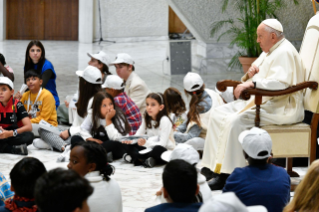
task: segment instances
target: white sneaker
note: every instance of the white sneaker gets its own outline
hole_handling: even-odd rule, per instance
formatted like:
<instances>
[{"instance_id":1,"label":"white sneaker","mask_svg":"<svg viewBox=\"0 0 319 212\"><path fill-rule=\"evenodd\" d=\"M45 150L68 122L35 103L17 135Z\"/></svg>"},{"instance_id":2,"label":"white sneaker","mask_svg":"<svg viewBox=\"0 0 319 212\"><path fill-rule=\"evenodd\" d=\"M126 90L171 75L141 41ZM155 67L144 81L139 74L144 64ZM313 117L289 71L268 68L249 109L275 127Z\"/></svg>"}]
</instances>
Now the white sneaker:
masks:
<instances>
[{"instance_id":1,"label":"white sneaker","mask_svg":"<svg viewBox=\"0 0 319 212\"><path fill-rule=\"evenodd\" d=\"M64 152L60 154L58 158L57 157L57 162L67 162L69 161L71 149L71 145L67 145L65 148Z\"/></svg>"},{"instance_id":2,"label":"white sneaker","mask_svg":"<svg viewBox=\"0 0 319 212\"><path fill-rule=\"evenodd\" d=\"M48 144L46 142L39 138L37 138L33 140L33 146L34 146L39 149L44 149L53 150L53 148Z\"/></svg>"}]
</instances>

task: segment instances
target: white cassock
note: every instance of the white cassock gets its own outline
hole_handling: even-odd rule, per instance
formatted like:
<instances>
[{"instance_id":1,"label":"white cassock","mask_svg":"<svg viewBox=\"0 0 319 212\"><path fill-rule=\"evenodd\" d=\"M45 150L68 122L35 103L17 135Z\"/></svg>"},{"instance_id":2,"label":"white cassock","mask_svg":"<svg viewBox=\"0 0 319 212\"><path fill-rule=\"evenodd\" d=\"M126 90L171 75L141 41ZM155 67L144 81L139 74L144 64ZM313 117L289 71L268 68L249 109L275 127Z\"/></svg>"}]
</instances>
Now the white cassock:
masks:
<instances>
[{"instance_id":1,"label":"white cassock","mask_svg":"<svg viewBox=\"0 0 319 212\"><path fill-rule=\"evenodd\" d=\"M254 102L254 95L247 101L239 100L217 107L211 112L209 124L205 141L204 152L202 161L202 165L218 173L231 173L237 167L244 167L246 164L243 154L242 148L238 140L239 134L243 131L253 127L256 112L256 108ZM298 53L292 44L284 38L272 47L268 53L263 52L253 64L259 67L259 73L255 75L252 79L256 84L256 88L271 90L281 90L304 81L304 67L301 59ZM303 98L302 90L289 95L274 97L263 97L260 113L260 126L275 124L280 125L294 123L302 121L304 117ZM247 74L242 79L242 81L250 80Z\"/></svg>"}]
</instances>

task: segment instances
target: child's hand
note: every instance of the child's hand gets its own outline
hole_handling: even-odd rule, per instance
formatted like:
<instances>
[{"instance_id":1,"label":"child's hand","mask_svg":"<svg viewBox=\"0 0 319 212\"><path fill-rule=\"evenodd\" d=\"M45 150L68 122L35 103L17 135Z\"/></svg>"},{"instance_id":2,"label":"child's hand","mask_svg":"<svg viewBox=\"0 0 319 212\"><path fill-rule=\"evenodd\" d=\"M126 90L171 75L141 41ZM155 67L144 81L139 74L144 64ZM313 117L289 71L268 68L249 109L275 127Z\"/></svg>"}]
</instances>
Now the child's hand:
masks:
<instances>
[{"instance_id":1,"label":"child's hand","mask_svg":"<svg viewBox=\"0 0 319 212\"><path fill-rule=\"evenodd\" d=\"M14 99L16 99L20 100L22 98L22 94L21 96L20 91L19 91L14 95Z\"/></svg>"},{"instance_id":2,"label":"child's hand","mask_svg":"<svg viewBox=\"0 0 319 212\"><path fill-rule=\"evenodd\" d=\"M115 116L116 112L114 109L110 109L107 113L105 117L106 121L109 121Z\"/></svg>"},{"instance_id":3,"label":"child's hand","mask_svg":"<svg viewBox=\"0 0 319 212\"><path fill-rule=\"evenodd\" d=\"M146 141L144 138L140 138L139 140L138 138L138 145L141 146L145 145Z\"/></svg>"},{"instance_id":4,"label":"child's hand","mask_svg":"<svg viewBox=\"0 0 319 212\"><path fill-rule=\"evenodd\" d=\"M132 141L130 140L126 140L128 141L122 141L123 144L132 144Z\"/></svg>"},{"instance_id":5,"label":"child's hand","mask_svg":"<svg viewBox=\"0 0 319 212\"><path fill-rule=\"evenodd\" d=\"M95 143L102 144L103 142L101 140L92 138L85 139L88 141L97 142Z\"/></svg>"},{"instance_id":6,"label":"child's hand","mask_svg":"<svg viewBox=\"0 0 319 212\"><path fill-rule=\"evenodd\" d=\"M63 139L65 140L69 138L69 134L68 130L65 130L61 132L59 136Z\"/></svg>"},{"instance_id":7,"label":"child's hand","mask_svg":"<svg viewBox=\"0 0 319 212\"><path fill-rule=\"evenodd\" d=\"M4 130L1 126L0 129L2 132L0 134L0 139L5 139L9 137L12 137L13 135L14 134L10 131Z\"/></svg>"},{"instance_id":8,"label":"child's hand","mask_svg":"<svg viewBox=\"0 0 319 212\"><path fill-rule=\"evenodd\" d=\"M156 196L161 196L163 192L163 188L160 189L160 190L156 192Z\"/></svg>"}]
</instances>

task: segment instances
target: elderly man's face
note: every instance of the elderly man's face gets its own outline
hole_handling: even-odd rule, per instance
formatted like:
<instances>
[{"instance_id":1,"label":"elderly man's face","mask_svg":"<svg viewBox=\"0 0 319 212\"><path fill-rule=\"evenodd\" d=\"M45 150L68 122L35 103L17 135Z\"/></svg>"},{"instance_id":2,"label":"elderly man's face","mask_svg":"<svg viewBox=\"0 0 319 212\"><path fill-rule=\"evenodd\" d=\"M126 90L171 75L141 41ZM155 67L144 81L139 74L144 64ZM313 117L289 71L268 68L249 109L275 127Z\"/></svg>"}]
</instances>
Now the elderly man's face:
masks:
<instances>
[{"instance_id":1,"label":"elderly man's face","mask_svg":"<svg viewBox=\"0 0 319 212\"><path fill-rule=\"evenodd\" d=\"M257 31L257 43L259 43L262 50L266 53L268 53L271 47L278 41L277 36L273 33L268 32L265 28L266 26L266 25L262 23L258 26Z\"/></svg>"}]
</instances>

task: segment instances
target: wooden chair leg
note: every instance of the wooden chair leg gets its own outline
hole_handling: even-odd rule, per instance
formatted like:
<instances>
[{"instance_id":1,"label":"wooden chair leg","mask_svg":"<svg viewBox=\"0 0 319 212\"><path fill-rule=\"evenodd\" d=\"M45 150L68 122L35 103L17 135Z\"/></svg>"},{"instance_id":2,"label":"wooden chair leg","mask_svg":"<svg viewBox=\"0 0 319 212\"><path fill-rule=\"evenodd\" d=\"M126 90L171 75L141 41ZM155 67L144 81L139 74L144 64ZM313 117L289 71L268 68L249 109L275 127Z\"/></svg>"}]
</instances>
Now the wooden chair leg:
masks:
<instances>
[{"instance_id":1,"label":"wooden chair leg","mask_svg":"<svg viewBox=\"0 0 319 212\"><path fill-rule=\"evenodd\" d=\"M294 172L292 169L293 162L293 158L286 158L286 166L287 172L290 177L300 177L298 173Z\"/></svg>"}]
</instances>

